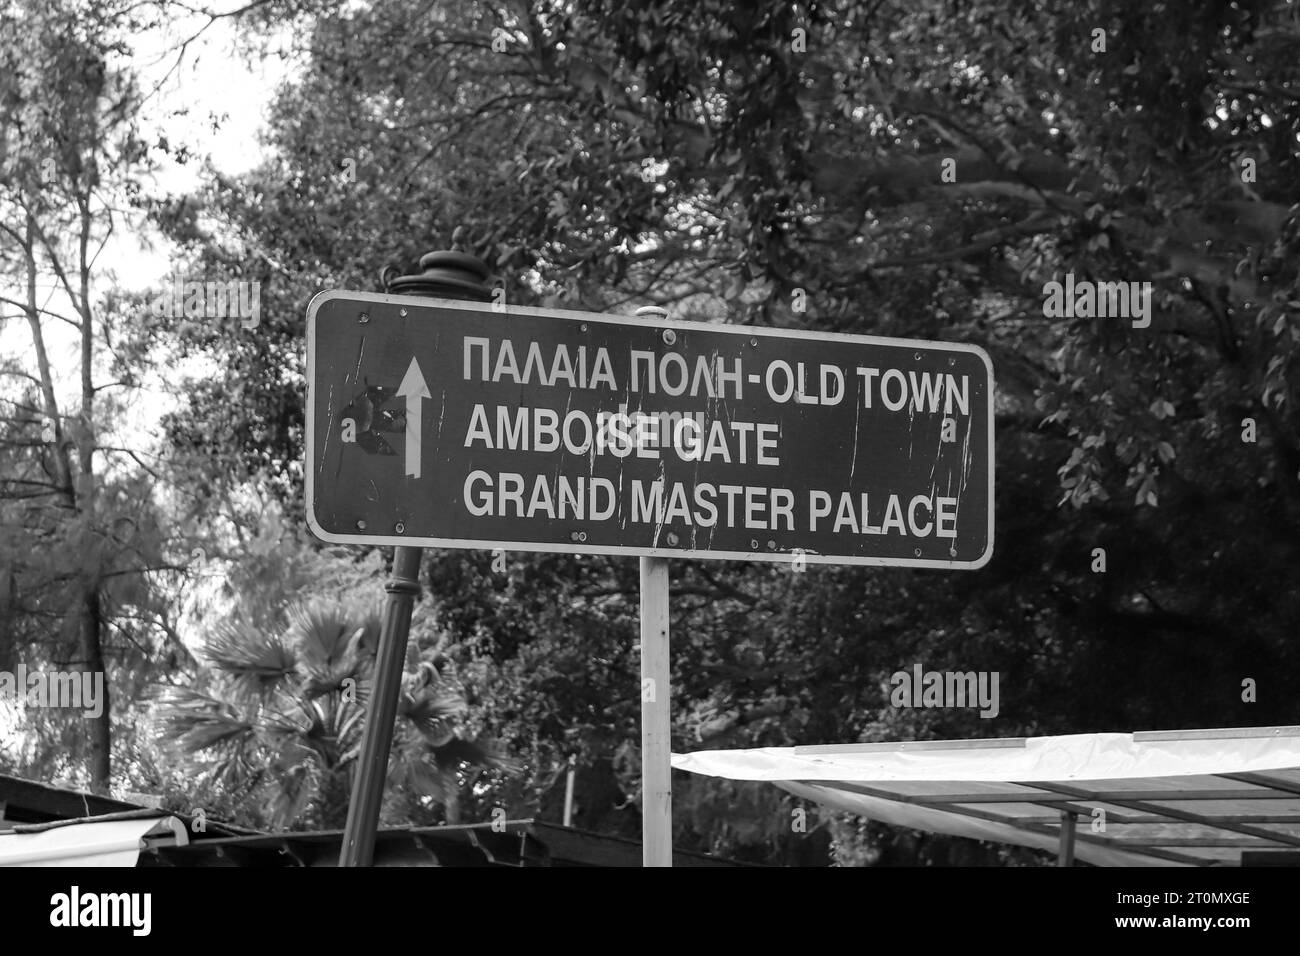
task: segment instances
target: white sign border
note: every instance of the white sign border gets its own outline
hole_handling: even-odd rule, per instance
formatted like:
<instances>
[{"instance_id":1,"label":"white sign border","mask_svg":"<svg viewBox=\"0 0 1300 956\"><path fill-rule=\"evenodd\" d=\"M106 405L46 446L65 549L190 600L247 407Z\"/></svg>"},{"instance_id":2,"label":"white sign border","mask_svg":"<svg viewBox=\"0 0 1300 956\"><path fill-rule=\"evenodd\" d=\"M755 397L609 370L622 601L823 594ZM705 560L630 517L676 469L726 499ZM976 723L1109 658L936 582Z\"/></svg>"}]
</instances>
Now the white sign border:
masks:
<instances>
[{"instance_id":1,"label":"white sign border","mask_svg":"<svg viewBox=\"0 0 1300 956\"><path fill-rule=\"evenodd\" d=\"M761 561L814 564L976 570L986 566L993 556L995 523L994 504L994 372L988 353L976 345L862 335L679 320L508 305L472 301L327 289L315 295L308 306L306 333L307 349L304 463L306 521L314 537L331 544L442 548L676 558L680 559ZM352 302L385 304L409 308L439 308L569 320L686 331L718 332L748 336L786 338L973 353L982 360L988 372L988 519L987 542L984 553L973 561L878 557L837 556L793 550L740 552L675 548L491 541L371 534L341 534L325 531L316 519L314 508L316 320L320 308L327 302L340 299Z\"/></svg>"}]
</instances>

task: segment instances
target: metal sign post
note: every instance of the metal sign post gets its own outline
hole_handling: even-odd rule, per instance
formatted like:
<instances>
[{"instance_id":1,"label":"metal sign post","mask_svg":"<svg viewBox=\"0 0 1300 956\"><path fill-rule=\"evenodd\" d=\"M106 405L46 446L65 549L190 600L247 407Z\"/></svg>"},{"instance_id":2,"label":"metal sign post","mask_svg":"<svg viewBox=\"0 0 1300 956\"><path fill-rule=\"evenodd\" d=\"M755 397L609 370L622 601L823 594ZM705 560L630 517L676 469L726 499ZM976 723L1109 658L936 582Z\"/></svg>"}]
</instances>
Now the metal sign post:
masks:
<instances>
[{"instance_id":1,"label":"metal sign post","mask_svg":"<svg viewBox=\"0 0 1300 956\"><path fill-rule=\"evenodd\" d=\"M671 705L669 561L665 557L640 557L640 668L642 703L641 726L643 867L672 867ZM666 318L667 310L653 306L638 309L636 315Z\"/></svg>"},{"instance_id":2,"label":"metal sign post","mask_svg":"<svg viewBox=\"0 0 1300 956\"><path fill-rule=\"evenodd\" d=\"M375 663L372 688L340 855L339 867L371 866L379 821L413 607L420 591L419 578L423 548L398 546L394 550L393 575L386 587L387 595ZM439 296L447 298L489 300L492 292L482 281L487 278L487 266L472 256L451 252L433 252L421 258L422 275L395 278L388 286L400 294ZM421 427L419 412L408 411L403 425L408 453L413 446L418 452ZM420 396L411 392L405 380L395 394L415 398L417 410ZM417 461L413 477L420 475Z\"/></svg>"},{"instance_id":3,"label":"metal sign post","mask_svg":"<svg viewBox=\"0 0 1300 956\"><path fill-rule=\"evenodd\" d=\"M641 557L640 562L640 626L641 636L640 659L642 706L641 722L643 841L643 865L647 867L672 867L671 790L671 706L669 628L669 563L667 558Z\"/></svg>"}]
</instances>

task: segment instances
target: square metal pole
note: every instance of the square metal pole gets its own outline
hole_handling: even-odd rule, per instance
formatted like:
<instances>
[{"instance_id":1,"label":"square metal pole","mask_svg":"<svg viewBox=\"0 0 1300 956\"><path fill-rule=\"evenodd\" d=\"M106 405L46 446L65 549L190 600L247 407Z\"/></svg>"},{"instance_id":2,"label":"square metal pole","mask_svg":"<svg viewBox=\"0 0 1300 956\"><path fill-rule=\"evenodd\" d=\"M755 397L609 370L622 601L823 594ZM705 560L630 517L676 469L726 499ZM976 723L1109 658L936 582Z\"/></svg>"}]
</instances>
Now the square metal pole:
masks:
<instances>
[{"instance_id":1,"label":"square metal pole","mask_svg":"<svg viewBox=\"0 0 1300 956\"><path fill-rule=\"evenodd\" d=\"M1058 866L1069 867L1073 865L1074 857L1077 814L1062 810L1060 814L1060 840L1058 852Z\"/></svg>"},{"instance_id":2,"label":"square metal pole","mask_svg":"<svg viewBox=\"0 0 1300 956\"><path fill-rule=\"evenodd\" d=\"M642 761L643 865L647 867L672 867L671 794L671 706L669 648L669 577L668 558L642 557L640 561L641 692L642 706L641 739Z\"/></svg>"}]
</instances>

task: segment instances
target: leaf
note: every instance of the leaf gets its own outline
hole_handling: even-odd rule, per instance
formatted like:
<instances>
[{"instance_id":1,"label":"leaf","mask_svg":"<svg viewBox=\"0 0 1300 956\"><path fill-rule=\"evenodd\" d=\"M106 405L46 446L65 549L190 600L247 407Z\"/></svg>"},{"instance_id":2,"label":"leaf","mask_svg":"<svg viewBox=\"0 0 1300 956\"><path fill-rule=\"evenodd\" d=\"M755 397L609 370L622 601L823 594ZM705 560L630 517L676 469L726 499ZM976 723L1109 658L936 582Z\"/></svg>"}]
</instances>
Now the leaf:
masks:
<instances>
[{"instance_id":1,"label":"leaf","mask_svg":"<svg viewBox=\"0 0 1300 956\"><path fill-rule=\"evenodd\" d=\"M221 621L202 646L201 654L217 669L230 675L243 691L260 696L270 691L296 673L297 659L291 647L278 635L268 634L245 621Z\"/></svg>"}]
</instances>

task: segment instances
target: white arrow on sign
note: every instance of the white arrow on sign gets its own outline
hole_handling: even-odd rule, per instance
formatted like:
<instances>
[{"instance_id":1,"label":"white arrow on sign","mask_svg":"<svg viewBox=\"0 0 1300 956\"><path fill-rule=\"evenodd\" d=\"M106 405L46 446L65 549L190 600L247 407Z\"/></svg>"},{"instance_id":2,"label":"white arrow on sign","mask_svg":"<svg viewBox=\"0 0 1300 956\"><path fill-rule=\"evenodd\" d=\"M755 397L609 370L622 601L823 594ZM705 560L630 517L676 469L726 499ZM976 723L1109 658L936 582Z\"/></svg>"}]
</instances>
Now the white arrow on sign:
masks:
<instances>
[{"instance_id":1,"label":"white arrow on sign","mask_svg":"<svg viewBox=\"0 0 1300 956\"><path fill-rule=\"evenodd\" d=\"M422 400L431 398L431 394L419 367L417 360L413 358L395 395L406 398L405 464L405 475L417 478L421 477L421 448Z\"/></svg>"}]
</instances>

